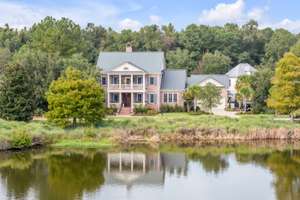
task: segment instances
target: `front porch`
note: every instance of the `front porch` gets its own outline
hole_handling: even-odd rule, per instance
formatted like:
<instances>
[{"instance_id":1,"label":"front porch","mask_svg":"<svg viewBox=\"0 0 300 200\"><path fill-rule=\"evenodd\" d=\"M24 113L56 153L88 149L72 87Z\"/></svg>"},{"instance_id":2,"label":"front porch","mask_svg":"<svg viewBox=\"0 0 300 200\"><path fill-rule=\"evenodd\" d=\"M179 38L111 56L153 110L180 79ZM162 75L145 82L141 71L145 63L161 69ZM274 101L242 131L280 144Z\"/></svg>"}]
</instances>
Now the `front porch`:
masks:
<instances>
[{"instance_id":1,"label":"front porch","mask_svg":"<svg viewBox=\"0 0 300 200\"><path fill-rule=\"evenodd\" d=\"M133 113L135 107L143 105L144 107L146 103L145 92L109 92L107 95L107 106L109 107L113 107L117 108L119 114L128 115L131 113Z\"/></svg>"}]
</instances>

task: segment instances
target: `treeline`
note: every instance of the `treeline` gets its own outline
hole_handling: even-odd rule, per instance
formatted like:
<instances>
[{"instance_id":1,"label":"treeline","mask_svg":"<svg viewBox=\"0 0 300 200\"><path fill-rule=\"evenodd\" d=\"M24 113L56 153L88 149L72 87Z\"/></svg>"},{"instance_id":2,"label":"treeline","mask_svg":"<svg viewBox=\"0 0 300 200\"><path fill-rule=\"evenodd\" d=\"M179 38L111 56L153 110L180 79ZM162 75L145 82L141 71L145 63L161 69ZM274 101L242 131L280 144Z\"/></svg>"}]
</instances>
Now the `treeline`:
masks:
<instances>
[{"instance_id":1,"label":"treeline","mask_svg":"<svg viewBox=\"0 0 300 200\"><path fill-rule=\"evenodd\" d=\"M259 29L256 21L250 21L241 27L235 24L227 24L221 27L217 26L213 27L193 24L178 32L172 24L162 26L152 25L142 27L139 31L124 30L120 32L90 23L85 27L81 27L69 19L64 18L57 20L51 17L47 17L40 22L27 29L17 30L10 28L8 24L0 29L0 91L4 94L10 90L10 97L5 99L0 96L0 111L3 104L13 113L16 105L32 110L36 113L41 113L47 109L47 102L45 96L51 82L59 77L66 68L70 66L85 72L86 75L97 78L99 74L95 67L99 51L125 51L126 44L130 42L133 47L134 51L156 51L160 50L165 52L167 61L167 68L186 68L189 73L224 73L239 63L246 62L264 70L259 77L263 80L257 80L258 88L262 83L264 87L260 89L264 94L258 96L259 101L265 106L265 96L267 96L270 85L270 78L274 71L275 64L284 54L292 49L297 52L297 42L300 36L283 29L273 30L271 28ZM31 100L25 102L20 96ZM19 111L15 110L16 116ZM264 110L259 108L260 112Z\"/></svg>"}]
</instances>

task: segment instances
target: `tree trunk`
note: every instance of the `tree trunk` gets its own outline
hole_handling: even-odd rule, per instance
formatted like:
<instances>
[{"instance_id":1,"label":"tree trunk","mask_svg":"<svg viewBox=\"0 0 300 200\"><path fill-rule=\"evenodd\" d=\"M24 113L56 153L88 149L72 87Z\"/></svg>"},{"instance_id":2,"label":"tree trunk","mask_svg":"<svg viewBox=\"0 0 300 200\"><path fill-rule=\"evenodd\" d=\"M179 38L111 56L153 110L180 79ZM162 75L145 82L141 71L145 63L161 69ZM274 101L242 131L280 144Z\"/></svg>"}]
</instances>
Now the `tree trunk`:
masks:
<instances>
[{"instance_id":1,"label":"tree trunk","mask_svg":"<svg viewBox=\"0 0 300 200\"><path fill-rule=\"evenodd\" d=\"M197 101L198 100L194 99L194 112L198 111L196 110L197 108Z\"/></svg>"},{"instance_id":2,"label":"tree trunk","mask_svg":"<svg viewBox=\"0 0 300 200\"><path fill-rule=\"evenodd\" d=\"M77 118L74 117L73 120L73 127L76 127L77 125Z\"/></svg>"}]
</instances>

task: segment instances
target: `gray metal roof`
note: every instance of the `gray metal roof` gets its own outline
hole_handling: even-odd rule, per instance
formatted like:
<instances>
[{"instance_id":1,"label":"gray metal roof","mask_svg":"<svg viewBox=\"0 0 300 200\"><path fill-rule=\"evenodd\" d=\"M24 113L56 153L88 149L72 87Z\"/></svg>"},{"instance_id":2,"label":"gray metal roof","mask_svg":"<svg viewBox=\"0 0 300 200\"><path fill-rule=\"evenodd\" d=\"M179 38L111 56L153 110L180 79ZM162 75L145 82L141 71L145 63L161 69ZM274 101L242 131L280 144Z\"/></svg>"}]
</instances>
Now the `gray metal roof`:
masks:
<instances>
[{"instance_id":1,"label":"gray metal roof","mask_svg":"<svg viewBox=\"0 0 300 200\"><path fill-rule=\"evenodd\" d=\"M170 90L184 90L186 87L187 73L185 69L166 69L163 74L162 81L162 85L161 89Z\"/></svg>"},{"instance_id":2,"label":"gray metal roof","mask_svg":"<svg viewBox=\"0 0 300 200\"><path fill-rule=\"evenodd\" d=\"M191 75L187 80L189 86L194 85L200 84L202 82L208 79L213 79L220 83L220 84L224 85L225 88L228 88L229 86L229 77L227 75L221 74L199 74L195 75Z\"/></svg>"},{"instance_id":3,"label":"gray metal roof","mask_svg":"<svg viewBox=\"0 0 300 200\"><path fill-rule=\"evenodd\" d=\"M244 75L250 75L252 73L257 71L256 69L249 64L247 63L241 63L239 64L228 72L225 74L228 75L230 77L238 77Z\"/></svg>"},{"instance_id":4,"label":"gray metal roof","mask_svg":"<svg viewBox=\"0 0 300 200\"><path fill-rule=\"evenodd\" d=\"M164 53L162 52L100 52L97 64L97 67L101 68L105 73L105 71L109 71L118 66L126 62L129 62L143 69L147 72L152 73L160 73L165 67L165 62Z\"/></svg>"}]
</instances>

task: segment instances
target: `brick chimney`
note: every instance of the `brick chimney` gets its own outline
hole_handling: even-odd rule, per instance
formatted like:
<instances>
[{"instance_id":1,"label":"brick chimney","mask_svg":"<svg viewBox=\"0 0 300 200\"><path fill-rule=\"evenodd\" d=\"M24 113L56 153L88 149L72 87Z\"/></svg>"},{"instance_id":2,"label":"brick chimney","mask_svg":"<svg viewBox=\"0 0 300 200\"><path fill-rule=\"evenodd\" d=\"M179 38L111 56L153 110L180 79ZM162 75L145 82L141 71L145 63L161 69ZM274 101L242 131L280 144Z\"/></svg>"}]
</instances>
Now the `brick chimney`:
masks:
<instances>
[{"instance_id":1,"label":"brick chimney","mask_svg":"<svg viewBox=\"0 0 300 200\"><path fill-rule=\"evenodd\" d=\"M127 43L126 46L126 51L127 53L131 53L132 51L132 47L131 43Z\"/></svg>"}]
</instances>

